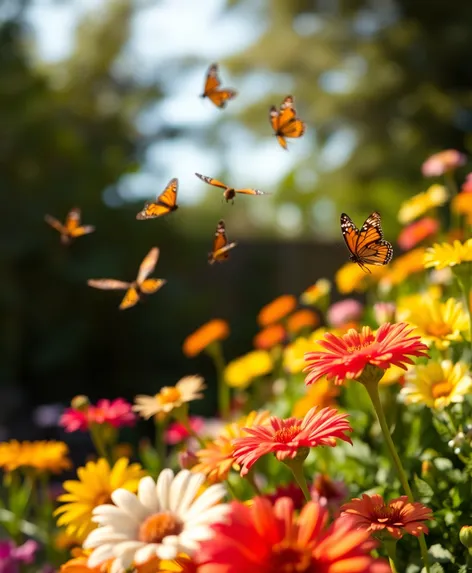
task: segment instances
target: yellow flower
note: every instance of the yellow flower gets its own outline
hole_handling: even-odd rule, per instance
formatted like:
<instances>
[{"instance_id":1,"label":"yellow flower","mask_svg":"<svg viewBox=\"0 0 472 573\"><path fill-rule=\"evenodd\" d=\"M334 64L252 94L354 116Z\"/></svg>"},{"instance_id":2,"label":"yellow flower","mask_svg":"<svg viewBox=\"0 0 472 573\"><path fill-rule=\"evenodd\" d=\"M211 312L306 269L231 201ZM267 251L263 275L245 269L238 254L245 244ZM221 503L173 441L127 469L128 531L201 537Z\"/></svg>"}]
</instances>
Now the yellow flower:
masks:
<instances>
[{"instance_id":1,"label":"yellow flower","mask_svg":"<svg viewBox=\"0 0 472 573\"><path fill-rule=\"evenodd\" d=\"M472 261L472 239L469 239L463 243L456 239L452 244L448 243L435 244L430 248L428 248L424 257L424 264L426 268L433 267L437 269L441 269Z\"/></svg>"},{"instance_id":2,"label":"yellow flower","mask_svg":"<svg viewBox=\"0 0 472 573\"><path fill-rule=\"evenodd\" d=\"M325 378L322 378L314 384L310 385L307 389L306 394L295 403L293 407L292 416L299 418L303 418L312 407L317 406L321 408L328 407L336 407L336 398L340 392L340 387L333 384Z\"/></svg>"},{"instance_id":3,"label":"yellow flower","mask_svg":"<svg viewBox=\"0 0 472 573\"><path fill-rule=\"evenodd\" d=\"M397 383L401 382L406 373L405 369L398 367L400 366L393 365L386 369L384 374L379 383L380 385L387 386Z\"/></svg>"},{"instance_id":4,"label":"yellow flower","mask_svg":"<svg viewBox=\"0 0 472 573\"><path fill-rule=\"evenodd\" d=\"M264 329L257 333L253 340L253 344L255 348L260 349L268 350L283 343L286 338L286 332L283 326L279 324L273 324L264 328Z\"/></svg>"},{"instance_id":5,"label":"yellow flower","mask_svg":"<svg viewBox=\"0 0 472 573\"><path fill-rule=\"evenodd\" d=\"M463 401L465 395L470 393L472 389L472 379L469 373L468 365L460 361L455 364L449 360L445 360L440 362L430 362L426 365L418 365L406 375L406 384L401 393L404 397L406 404L412 404L417 403L426 405L430 408L441 409L452 403Z\"/></svg>"},{"instance_id":6,"label":"yellow flower","mask_svg":"<svg viewBox=\"0 0 472 573\"><path fill-rule=\"evenodd\" d=\"M291 314L287 319L287 328L288 332L292 334L296 334L305 329L309 329L311 330L316 327L320 323L319 318L317 314L311 310L307 309L301 309Z\"/></svg>"},{"instance_id":7,"label":"yellow flower","mask_svg":"<svg viewBox=\"0 0 472 573\"><path fill-rule=\"evenodd\" d=\"M229 335L229 325L225 320L219 319L213 319L203 325L185 339L183 345L183 353L188 357L193 357L199 354L214 342L226 339Z\"/></svg>"},{"instance_id":8,"label":"yellow flower","mask_svg":"<svg viewBox=\"0 0 472 573\"><path fill-rule=\"evenodd\" d=\"M268 422L271 414L267 411L253 412L226 426L217 438L207 443L206 448L197 451L196 455L199 461L196 465L191 468L191 472L200 472L205 474L209 483L215 483L226 480L232 468L239 472L239 467L235 462L233 455L233 440L247 435L247 432L243 429L264 424Z\"/></svg>"},{"instance_id":9,"label":"yellow flower","mask_svg":"<svg viewBox=\"0 0 472 573\"><path fill-rule=\"evenodd\" d=\"M16 440L0 443L0 468L7 472L13 471L19 468L32 468L39 472L46 472L59 473L66 469L70 468L72 464L68 456L68 447L64 442L58 441L40 441L28 442L30 441L19 442Z\"/></svg>"},{"instance_id":10,"label":"yellow flower","mask_svg":"<svg viewBox=\"0 0 472 573\"><path fill-rule=\"evenodd\" d=\"M317 280L315 284L307 288L300 296L300 301L304 304L309 305L316 306L318 302L329 294L331 290L331 282L327 279L322 278Z\"/></svg>"},{"instance_id":11,"label":"yellow flower","mask_svg":"<svg viewBox=\"0 0 472 573\"><path fill-rule=\"evenodd\" d=\"M258 324L263 327L276 323L282 319L295 309L297 302L296 298L292 295L281 295L263 307L260 311L257 317Z\"/></svg>"},{"instance_id":12,"label":"yellow flower","mask_svg":"<svg viewBox=\"0 0 472 573\"><path fill-rule=\"evenodd\" d=\"M444 204L448 198L448 193L445 187L438 184L434 184L427 189L427 191L418 194L403 202L398 213L398 219L401 224L408 224L426 213L430 210Z\"/></svg>"},{"instance_id":13,"label":"yellow flower","mask_svg":"<svg viewBox=\"0 0 472 573\"><path fill-rule=\"evenodd\" d=\"M235 388L244 389L256 378L263 376L271 372L273 368L273 361L270 354L266 351L262 350L254 350L230 362L227 366L225 372L225 379L228 386Z\"/></svg>"},{"instance_id":14,"label":"yellow flower","mask_svg":"<svg viewBox=\"0 0 472 573\"><path fill-rule=\"evenodd\" d=\"M362 292L366 290L370 284L377 282L387 271L387 267L383 266L369 266L370 273L366 273L357 263L348 262L341 267L336 273L335 280L338 291L342 294L348 294L354 291Z\"/></svg>"},{"instance_id":15,"label":"yellow flower","mask_svg":"<svg viewBox=\"0 0 472 573\"><path fill-rule=\"evenodd\" d=\"M468 329L469 325L469 321L462 304L453 298L449 299L445 302L430 299L426 297L418 300L416 305L412 307L398 307L397 312L397 317L399 321L406 321L417 327L420 335L425 343L429 345L433 344L440 349L445 349L454 341L460 341L464 339L462 333Z\"/></svg>"},{"instance_id":16,"label":"yellow flower","mask_svg":"<svg viewBox=\"0 0 472 573\"><path fill-rule=\"evenodd\" d=\"M424 262L425 248L421 247L418 247L396 258L389 266L388 272L380 279L380 287L387 289L402 283L409 277L414 274L421 272L424 272Z\"/></svg>"},{"instance_id":17,"label":"yellow flower","mask_svg":"<svg viewBox=\"0 0 472 573\"><path fill-rule=\"evenodd\" d=\"M314 344L309 338L299 337L284 349L283 362L284 369L288 372L292 374L298 373L302 371L306 365L304 358L305 353L313 350Z\"/></svg>"},{"instance_id":18,"label":"yellow flower","mask_svg":"<svg viewBox=\"0 0 472 573\"><path fill-rule=\"evenodd\" d=\"M172 387L163 387L155 396L141 395L135 396L135 404L132 409L145 419L157 415L164 415L179 407L183 404L194 400L203 398L202 390L206 388L202 377L193 375L184 377L180 380Z\"/></svg>"},{"instance_id":19,"label":"yellow flower","mask_svg":"<svg viewBox=\"0 0 472 573\"><path fill-rule=\"evenodd\" d=\"M62 484L66 493L58 497L58 501L65 502L53 514L58 517L57 526L66 526L66 533L82 541L96 526L92 521L92 510L97 506L102 504L111 503L111 493L118 488L123 488L135 493L140 479L145 475L141 465L136 463L129 465L128 459L120 458L111 469L107 460L101 458L96 462L89 462L84 466L77 469L78 480L67 480Z\"/></svg>"}]
</instances>

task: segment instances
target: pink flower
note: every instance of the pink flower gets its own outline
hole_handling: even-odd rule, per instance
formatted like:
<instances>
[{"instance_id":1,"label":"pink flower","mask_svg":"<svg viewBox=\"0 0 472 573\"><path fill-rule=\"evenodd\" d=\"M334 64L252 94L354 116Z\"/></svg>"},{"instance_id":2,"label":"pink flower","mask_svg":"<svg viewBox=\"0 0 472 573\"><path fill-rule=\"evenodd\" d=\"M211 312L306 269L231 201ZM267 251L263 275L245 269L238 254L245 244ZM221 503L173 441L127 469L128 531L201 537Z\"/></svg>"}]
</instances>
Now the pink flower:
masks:
<instances>
[{"instance_id":1,"label":"pink flower","mask_svg":"<svg viewBox=\"0 0 472 573\"><path fill-rule=\"evenodd\" d=\"M317 501L322 505L332 509L337 513L339 513L339 507L346 498L348 494L348 489L346 485L343 481L337 481L333 480L326 474L318 474L315 479L311 489L311 493L313 501Z\"/></svg>"},{"instance_id":2,"label":"pink flower","mask_svg":"<svg viewBox=\"0 0 472 573\"><path fill-rule=\"evenodd\" d=\"M267 424L245 428L246 436L233 440L234 449L233 454L236 463L241 466L241 476L246 475L250 469L259 458L268 453L274 453L279 461L296 458L299 449L320 446L335 447L337 438L352 444L350 439L344 432L351 432L352 428L347 420L348 414L341 414L335 409L327 407L320 410L315 406L309 410L302 420L294 417L283 419L274 416L270 418Z\"/></svg>"},{"instance_id":3,"label":"pink flower","mask_svg":"<svg viewBox=\"0 0 472 573\"><path fill-rule=\"evenodd\" d=\"M17 546L15 544L12 540L2 540L0 543L0 573L19 573L21 564L31 564L34 560L36 551L40 548L37 542L33 540L26 541L23 545Z\"/></svg>"},{"instance_id":4,"label":"pink flower","mask_svg":"<svg viewBox=\"0 0 472 573\"><path fill-rule=\"evenodd\" d=\"M391 302L378 302L373 305L373 309L374 315L375 320L379 326L386 322L391 322L395 317L396 311L396 307L395 303Z\"/></svg>"},{"instance_id":5,"label":"pink flower","mask_svg":"<svg viewBox=\"0 0 472 573\"><path fill-rule=\"evenodd\" d=\"M466 160L466 156L458 151L453 149L448 149L432 155L422 164L422 172L425 177L429 177L440 176L448 172L450 172L465 164Z\"/></svg>"},{"instance_id":6,"label":"pink flower","mask_svg":"<svg viewBox=\"0 0 472 573\"><path fill-rule=\"evenodd\" d=\"M461 192L464 193L468 193L472 192L472 173L470 173L466 176L466 180L465 181L461 187Z\"/></svg>"},{"instance_id":7,"label":"pink flower","mask_svg":"<svg viewBox=\"0 0 472 573\"><path fill-rule=\"evenodd\" d=\"M165 442L170 445L174 445L182 442L191 436L188 430L182 423L178 422L174 422L170 424L165 433ZM193 431L198 434L205 426L205 420L201 417L193 416L189 418L190 427Z\"/></svg>"},{"instance_id":8,"label":"pink flower","mask_svg":"<svg viewBox=\"0 0 472 573\"><path fill-rule=\"evenodd\" d=\"M412 223L403 229L400 234L397 242L401 249L405 251L411 249L423 241L435 235L438 231L440 226L438 221L430 217L425 217Z\"/></svg>"},{"instance_id":9,"label":"pink flower","mask_svg":"<svg viewBox=\"0 0 472 573\"><path fill-rule=\"evenodd\" d=\"M229 513L225 522L213 525L214 536L201 544L197 557L198 573L280 573L284 572L339 573L392 573L386 561L373 558L369 553L376 545L367 532L355 529L352 520L344 518L337 519L331 525L327 526L328 512L316 502L308 502L297 516L290 498L281 498L272 505L269 500L257 496L250 508L239 501L231 503Z\"/></svg>"},{"instance_id":10,"label":"pink flower","mask_svg":"<svg viewBox=\"0 0 472 573\"><path fill-rule=\"evenodd\" d=\"M87 431L92 424L108 424L115 428L134 425L136 421L136 416L132 411L132 405L122 398L118 398L111 401L107 399L100 399L95 406L82 402L80 407L75 407L67 408L62 415L59 421L59 425L65 428L66 432Z\"/></svg>"},{"instance_id":11,"label":"pink flower","mask_svg":"<svg viewBox=\"0 0 472 573\"><path fill-rule=\"evenodd\" d=\"M329 324L333 327L339 328L349 322L356 321L361 318L363 311L363 305L358 301L352 298L348 298L331 305L327 314Z\"/></svg>"},{"instance_id":12,"label":"pink flower","mask_svg":"<svg viewBox=\"0 0 472 573\"><path fill-rule=\"evenodd\" d=\"M420 336L410 336L414 329L404 322L395 324L385 323L375 333L365 325L360 333L352 329L340 337L327 332L322 340L317 343L327 350L325 352L319 351L309 352L304 355L307 365L304 370L309 372L305 380L306 385L312 384L323 376L334 380L334 384L340 384L347 379L358 379L369 364L385 370L394 364L406 370L405 364L412 364L411 356L427 356L428 347L420 341Z\"/></svg>"}]
</instances>

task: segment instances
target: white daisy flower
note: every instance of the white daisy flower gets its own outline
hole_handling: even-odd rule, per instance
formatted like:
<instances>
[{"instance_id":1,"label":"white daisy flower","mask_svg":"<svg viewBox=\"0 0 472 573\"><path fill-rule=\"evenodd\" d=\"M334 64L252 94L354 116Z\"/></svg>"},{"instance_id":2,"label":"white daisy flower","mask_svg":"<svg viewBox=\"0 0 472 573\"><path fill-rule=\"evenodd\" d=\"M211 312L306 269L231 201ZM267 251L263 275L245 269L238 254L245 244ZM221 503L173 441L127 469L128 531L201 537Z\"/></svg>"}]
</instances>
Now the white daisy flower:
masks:
<instances>
[{"instance_id":1,"label":"white daisy flower","mask_svg":"<svg viewBox=\"0 0 472 573\"><path fill-rule=\"evenodd\" d=\"M196 498L198 492L205 479L203 474L183 470L175 475L171 469L163 469L156 482L149 476L140 479L137 495L121 488L116 490L110 495L115 505L108 504L97 506L93 511L92 519L99 526L89 534L82 546L86 549L93 549L88 561L88 566L92 568L107 560L114 559L109 573L123 573L133 564L140 565L155 557L162 559L175 559L180 552L191 556L198 549L199 543L212 537L210 525L215 522L223 520L228 509L228 505L219 503L226 493L223 484L212 485Z\"/></svg>"}]
</instances>

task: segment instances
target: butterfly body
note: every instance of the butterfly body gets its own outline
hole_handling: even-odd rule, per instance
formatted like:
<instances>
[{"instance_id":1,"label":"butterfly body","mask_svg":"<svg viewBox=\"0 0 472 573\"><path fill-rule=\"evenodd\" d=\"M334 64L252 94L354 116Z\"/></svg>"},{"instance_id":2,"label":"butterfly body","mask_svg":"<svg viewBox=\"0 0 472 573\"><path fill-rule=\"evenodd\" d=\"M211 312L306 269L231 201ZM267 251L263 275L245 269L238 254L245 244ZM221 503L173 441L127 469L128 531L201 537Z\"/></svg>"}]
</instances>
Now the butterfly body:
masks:
<instances>
[{"instance_id":1,"label":"butterfly body","mask_svg":"<svg viewBox=\"0 0 472 573\"><path fill-rule=\"evenodd\" d=\"M248 188L240 189L231 188L222 182L213 178L197 173L194 174L203 181L210 185L223 189L223 196L226 202L232 201L234 204L234 199L237 194L258 195L263 195L268 194L257 189Z\"/></svg>"},{"instance_id":2,"label":"butterfly body","mask_svg":"<svg viewBox=\"0 0 472 573\"><path fill-rule=\"evenodd\" d=\"M81 226L81 210L78 208L74 208L69 211L66 217L65 223L63 224L55 218L49 215L45 215L45 220L48 224L59 232L61 236L61 244L68 245L76 238L91 233L95 231L95 227L91 225L87 225Z\"/></svg>"},{"instance_id":3,"label":"butterfly body","mask_svg":"<svg viewBox=\"0 0 472 573\"><path fill-rule=\"evenodd\" d=\"M237 95L236 91L232 89L221 89L220 87L221 83L218 74L218 68L217 64L212 64L208 70L205 82L204 90L200 97L203 98L208 98L215 105L221 109L225 108L228 101Z\"/></svg>"},{"instance_id":4,"label":"butterfly body","mask_svg":"<svg viewBox=\"0 0 472 573\"><path fill-rule=\"evenodd\" d=\"M91 287L103 290L126 290L125 296L119 306L119 310L123 310L132 307L142 300L145 296L156 292L166 284L166 279L147 278L153 272L159 256L159 248L153 247L143 260L139 268L136 280L131 282L126 282L113 279L91 279L86 282Z\"/></svg>"},{"instance_id":5,"label":"butterfly body","mask_svg":"<svg viewBox=\"0 0 472 573\"><path fill-rule=\"evenodd\" d=\"M212 250L208 255L209 264L213 264L216 262L223 262L229 258L229 251L238 245L234 242L230 243L229 244L227 239L224 221L220 220L218 223L214 238Z\"/></svg>"},{"instance_id":6,"label":"butterfly body","mask_svg":"<svg viewBox=\"0 0 472 573\"><path fill-rule=\"evenodd\" d=\"M144 220L157 218L178 210L177 200L178 184L178 179L174 178L171 179L162 193L158 195L155 202L146 202L143 208L136 216L136 220Z\"/></svg>"},{"instance_id":7,"label":"butterfly body","mask_svg":"<svg viewBox=\"0 0 472 573\"><path fill-rule=\"evenodd\" d=\"M366 265L373 265L380 266L388 264L391 260L393 256L393 248L391 244L383 238L383 232L381 226L381 218L379 212L373 212L365 221L360 229L357 228L351 219L347 214L342 213L340 219L342 235L350 254L349 257L350 261L358 264L365 272L371 272Z\"/></svg>"},{"instance_id":8,"label":"butterfly body","mask_svg":"<svg viewBox=\"0 0 472 573\"><path fill-rule=\"evenodd\" d=\"M299 138L305 133L306 125L298 118L295 110L293 97L289 95L283 101L278 112L275 106L271 106L269 113L269 119L275 135L279 144L285 149L287 149L287 143L286 138Z\"/></svg>"}]
</instances>

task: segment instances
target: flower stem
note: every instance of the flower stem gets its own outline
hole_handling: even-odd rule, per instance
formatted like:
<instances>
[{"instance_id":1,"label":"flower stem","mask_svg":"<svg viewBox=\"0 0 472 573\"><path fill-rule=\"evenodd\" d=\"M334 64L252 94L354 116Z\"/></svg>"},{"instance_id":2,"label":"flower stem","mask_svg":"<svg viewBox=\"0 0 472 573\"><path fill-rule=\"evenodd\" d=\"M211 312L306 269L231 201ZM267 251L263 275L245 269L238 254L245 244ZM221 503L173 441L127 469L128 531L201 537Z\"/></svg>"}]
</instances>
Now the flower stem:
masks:
<instances>
[{"instance_id":1,"label":"flower stem","mask_svg":"<svg viewBox=\"0 0 472 573\"><path fill-rule=\"evenodd\" d=\"M392 572L393 573L398 573L398 571L395 564L396 552L396 540L392 538L391 540L384 540L383 545L385 548L388 556L389 562Z\"/></svg>"},{"instance_id":2,"label":"flower stem","mask_svg":"<svg viewBox=\"0 0 472 573\"><path fill-rule=\"evenodd\" d=\"M218 406L220 417L223 419L228 419L230 412L230 387L226 384L224 375L226 364L223 354L221 345L219 341L217 341L206 348L207 352L213 360L217 374L218 386Z\"/></svg>"},{"instance_id":3,"label":"flower stem","mask_svg":"<svg viewBox=\"0 0 472 573\"><path fill-rule=\"evenodd\" d=\"M193 438L197 440L201 448L205 448L207 447L205 442L194 430L191 426L189 419L184 417L181 421L182 424Z\"/></svg>"},{"instance_id":4,"label":"flower stem","mask_svg":"<svg viewBox=\"0 0 472 573\"><path fill-rule=\"evenodd\" d=\"M414 503L414 497L408 481L407 476L399 456L394 445L380 399L377 382L366 382L364 385L368 393L379 422L386 444L395 467L401 484L410 502ZM429 573L430 570L426 543L424 538L424 534L420 534L419 541L422 558L426 573Z\"/></svg>"},{"instance_id":5,"label":"flower stem","mask_svg":"<svg viewBox=\"0 0 472 573\"><path fill-rule=\"evenodd\" d=\"M303 463L299 460L293 459L295 460L285 460L285 464L290 468L294 476L296 481L299 486L305 497L306 501L312 501L312 500L307 484L305 476L303 470Z\"/></svg>"},{"instance_id":6,"label":"flower stem","mask_svg":"<svg viewBox=\"0 0 472 573\"><path fill-rule=\"evenodd\" d=\"M105 442L102 435L100 426L97 424L91 424L89 429L92 442L99 456L110 462L111 462L108 455Z\"/></svg>"},{"instance_id":7,"label":"flower stem","mask_svg":"<svg viewBox=\"0 0 472 573\"><path fill-rule=\"evenodd\" d=\"M159 471L166 467L166 446L164 436L166 425L167 419L160 420L157 416L154 417L155 431L155 448L157 453L159 464Z\"/></svg>"},{"instance_id":8,"label":"flower stem","mask_svg":"<svg viewBox=\"0 0 472 573\"><path fill-rule=\"evenodd\" d=\"M459 265L464 267L467 265L465 273L460 275L456 273L456 278L464 298L464 304L466 308L468 314L469 320L469 334L471 349L472 351L472 310L470 302L470 293L472 280L471 273L471 263L466 263L466 265Z\"/></svg>"},{"instance_id":9,"label":"flower stem","mask_svg":"<svg viewBox=\"0 0 472 573\"><path fill-rule=\"evenodd\" d=\"M247 480L251 485L258 496L262 496L263 494L257 484L252 473L253 472L250 472L245 476Z\"/></svg>"}]
</instances>

